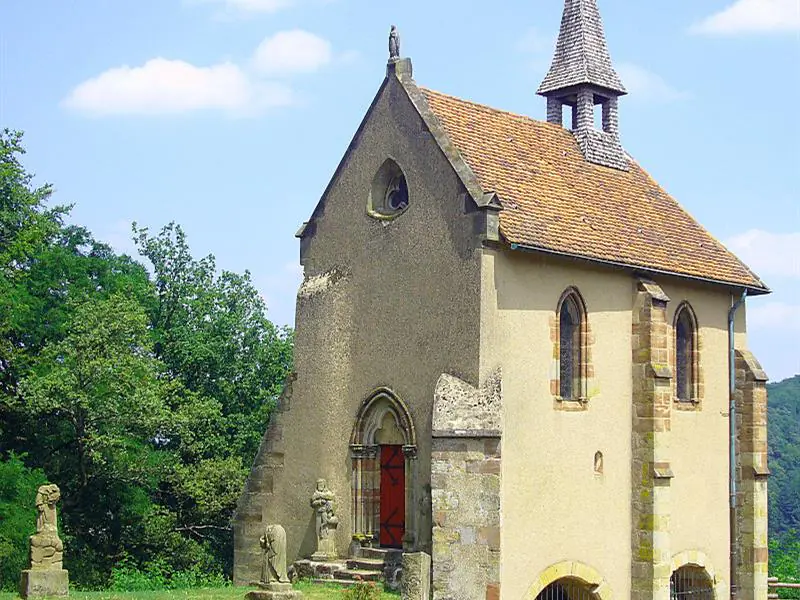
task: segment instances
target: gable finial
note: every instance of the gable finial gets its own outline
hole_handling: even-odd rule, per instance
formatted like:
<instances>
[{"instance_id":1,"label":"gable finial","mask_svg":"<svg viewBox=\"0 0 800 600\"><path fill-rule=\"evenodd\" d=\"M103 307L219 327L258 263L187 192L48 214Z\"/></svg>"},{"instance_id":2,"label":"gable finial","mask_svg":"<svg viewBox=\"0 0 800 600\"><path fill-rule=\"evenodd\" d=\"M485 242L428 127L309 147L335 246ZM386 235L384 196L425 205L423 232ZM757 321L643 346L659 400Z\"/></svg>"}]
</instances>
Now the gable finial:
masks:
<instances>
[{"instance_id":1,"label":"gable finial","mask_svg":"<svg viewBox=\"0 0 800 600\"><path fill-rule=\"evenodd\" d=\"M399 34L395 25L391 25L389 36L389 61L399 60L400 54L400 39Z\"/></svg>"}]
</instances>

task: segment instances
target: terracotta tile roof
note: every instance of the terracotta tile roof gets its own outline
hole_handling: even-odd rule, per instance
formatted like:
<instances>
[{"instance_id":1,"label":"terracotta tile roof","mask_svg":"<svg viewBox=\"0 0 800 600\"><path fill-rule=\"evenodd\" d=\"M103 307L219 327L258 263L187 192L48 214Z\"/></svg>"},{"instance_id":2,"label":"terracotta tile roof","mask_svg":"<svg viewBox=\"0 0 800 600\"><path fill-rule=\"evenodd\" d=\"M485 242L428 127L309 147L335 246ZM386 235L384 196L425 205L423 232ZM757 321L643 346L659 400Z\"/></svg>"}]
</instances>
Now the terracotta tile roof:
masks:
<instances>
[{"instance_id":1,"label":"terracotta tile roof","mask_svg":"<svg viewBox=\"0 0 800 600\"><path fill-rule=\"evenodd\" d=\"M559 126L463 100L427 89L421 89L430 107L448 136L477 177L484 191L498 193L504 207L500 214L500 233L511 244L674 274L745 286L753 290L767 291L765 284L745 265L700 225L633 160L628 172L589 163L585 160L571 132Z\"/></svg>"}]
</instances>

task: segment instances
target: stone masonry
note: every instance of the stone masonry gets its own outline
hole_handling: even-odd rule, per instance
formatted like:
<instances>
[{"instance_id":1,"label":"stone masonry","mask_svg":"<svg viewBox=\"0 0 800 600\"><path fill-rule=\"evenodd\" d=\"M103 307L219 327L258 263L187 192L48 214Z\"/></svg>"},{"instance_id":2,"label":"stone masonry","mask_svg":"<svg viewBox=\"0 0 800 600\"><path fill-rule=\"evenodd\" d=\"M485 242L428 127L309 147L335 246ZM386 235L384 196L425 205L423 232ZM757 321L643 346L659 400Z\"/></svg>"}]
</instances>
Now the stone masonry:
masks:
<instances>
[{"instance_id":1,"label":"stone masonry","mask_svg":"<svg viewBox=\"0 0 800 600\"><path fill-rule=\"evenodd\" d=\"M271 416L268 428L254 461L253 469L246 481L242 495L237 504L237 511L233 519L234 534L234 561L237 568L233 576L238 585L249 585L260 580L263 557L258 539L264 534L262 508L273 498L273 483L277 472L284 468L283 436L281 423L283 414L290 410L293 385L296 375L293 373L288 376L277 405Z\"/></svg>"},{"instance_id":2,"label":"stone masonry","mask_svg":"<svg viewBox=\"0 0 800 600\"><path fill-rule=\"evenodd\" d=\"M739 600L760 600L767 597L768 551L767 481L769 473L767 466L767 407L766 374L750 351L735 350L736 386L735 400L736 404L738 460L737 469L737 537L738 551L737 584Z\"/></svg>"},{"instance_id":3,"label":"stone masonry","mask_svg":"<svg viewBox=\"0 0 800 600\"><path fill-rule=\"evenodd\" d=\"M636 291L632 319L633 407L632 440L632 543L631 600L669 600L670 589L671 561L669 538L671 468L669 460L669 438L672 396L671 387L671 371L669 367L669 341L666 309L669 298L657 284L647 280L639 280Z\"/></svg>"},{"instance_id":4,"label":"stone masonry","mask_svg":"<svg viewBox=\"0 0 800 600\"><path fill-rule=\"evenodd\" d=\"M499 371L479 390L451 376L443 375L437 385L434 403L431 478L433 513L433 600L481 600L499 598L500 533L501 409L500 375Z\"/></svg>"}]
</instances>

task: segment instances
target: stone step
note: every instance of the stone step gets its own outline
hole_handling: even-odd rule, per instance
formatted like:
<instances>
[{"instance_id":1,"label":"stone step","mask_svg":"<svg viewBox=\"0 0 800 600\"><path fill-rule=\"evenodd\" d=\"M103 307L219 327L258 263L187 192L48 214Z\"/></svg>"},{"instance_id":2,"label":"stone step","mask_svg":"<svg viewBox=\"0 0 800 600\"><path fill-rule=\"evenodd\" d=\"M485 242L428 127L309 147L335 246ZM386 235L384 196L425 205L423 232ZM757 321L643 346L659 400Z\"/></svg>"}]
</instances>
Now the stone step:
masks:
<instances>
[{"instance_id":1,"label":"stone step","mask_svg":"<svg viewBox=\"0 0 800 600\"><path fill-rule=\"evenodd\" d=\"M334 580L351 580L355 581L359 579L366 581L382 581L383 577L383 572L379 571L359 569L345 569L334 572Z\"/></svg>"},{"instance_id":2,"label":"stone step","mask_svg":"<svg viewBox=\"0 0 800 600\"><path fill-rule=\"evenodd\" d=\"M398 549L373 548L363 547L360 552L362 558L379 559L391 563L397 562L398 563L402 561L402 550Z\"/></svg>"},{"instance_id":3,"label":"stone step","mask_svg":"<svg viewBox=\"0 0 800 600\"><path fill-rule=\"evenodd\" d=\"M346 564L348 569L357 569L383 572L385 565L383 558L352 558L347 560Z\"/></svg>"},{"instance_id":4,"label":"stone step","mask_svg":"<svg viewBox=\"0 0 800 600\"><path fill-rule=\"evenodd\" d=\"M356 580L334 579L312 579L311 582L316 584L325 585L333 585L345 587L351 587L356 584Z\"/></svg>"}]
</instances>

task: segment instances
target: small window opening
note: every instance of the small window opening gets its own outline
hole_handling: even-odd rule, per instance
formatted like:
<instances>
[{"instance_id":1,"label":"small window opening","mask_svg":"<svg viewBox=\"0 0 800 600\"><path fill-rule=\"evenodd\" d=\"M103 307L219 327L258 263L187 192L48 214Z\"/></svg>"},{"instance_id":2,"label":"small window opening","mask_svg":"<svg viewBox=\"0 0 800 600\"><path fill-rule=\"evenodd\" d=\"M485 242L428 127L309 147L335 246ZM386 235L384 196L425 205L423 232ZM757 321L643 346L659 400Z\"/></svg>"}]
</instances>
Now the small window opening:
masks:
<instances>
[{"instance_id":1,"label":"small window opening","mask_svg":"<svg viewBox=\"0 0 800 600\"><path fill-rule=\"evenodd\" d=\"M536 600L597 600L598 596L590 589L594 586L585 585L582 581L570 578L562 578L550 584L536 596Z\"/></svg>"},{"instance_id":2,"label":"small window opening","mask_svg":"<svg viewBox=\"0 0 800 600\"><path fill-rule=\"evenodd\" d=\"M582 313L574 296L570 294L562 301L559 317L560 357L560 397L566 399L579 399L581 392L581 335Z\"/></svg>"},{"instance_id":3,"label":"small window opening","mask_svg":"<svg viewBox=\"0 0 800 600\"><path fill-rule=\"evenodd\" d=\"M575 124L576 112L575 107L568 104L562 104L562 126L566 129L576 129L576 122Z\"/></svg>"},{"instance_id":4,"label":"small window opening","mask_svg":"<svg viewBox=\"0 0 800 600\"><path fill-rule=\"evenodd\" d=\"M391 159L387 159L377 172L373 180L367 205L367 211L370 216L384 220L390 220L402 214L409 206L410 202L408 184L405 176L398 164Z\"/></svg>"},{"instance_id":5,"label":"small window opening","mask_svg":"<svg viewBox=\"0 0 800 600\"><path fill-rule=\"evenodd\" d=\"M705 569L701 567L690 565L686 565L681 567L672 573L670 581L670 598L673 600L714 600L714 591L712 581Z\"/></svg>"},{"instance_id":6,"label":"small window opening","mask_svg":"<svg viewBox=\"0 0 800 600\"><path fill-rule=\"evenodd\" d=\"M594 473L598 475L603 474L603 467L604 469L603 460L603 455L601 451L596 451L594 458Z\"/></svg>"},{"instance_id":7,"label":"small window opening","mask_svg":"<svg viewBox=\"0 0 800 600\"><path fill-rule=\"evenodd\" d=\"M695 326L688 309L684 308L679 311L676 319L675 328L676 352L676 394L679 401L684 402L690 402L694 400L695 367L694 363L695 345Z\"/></svg>"},{"instance_id":8,"label":"small window opening","mask_svg":"<svg viewBox=\"0 0 800 600\"><path fill-rule=\"evenodd\" d=\"M593 112L594 128L598 130L603 130L603 103L596 103L593 107Z\"/></svg>"}]
</instances>

